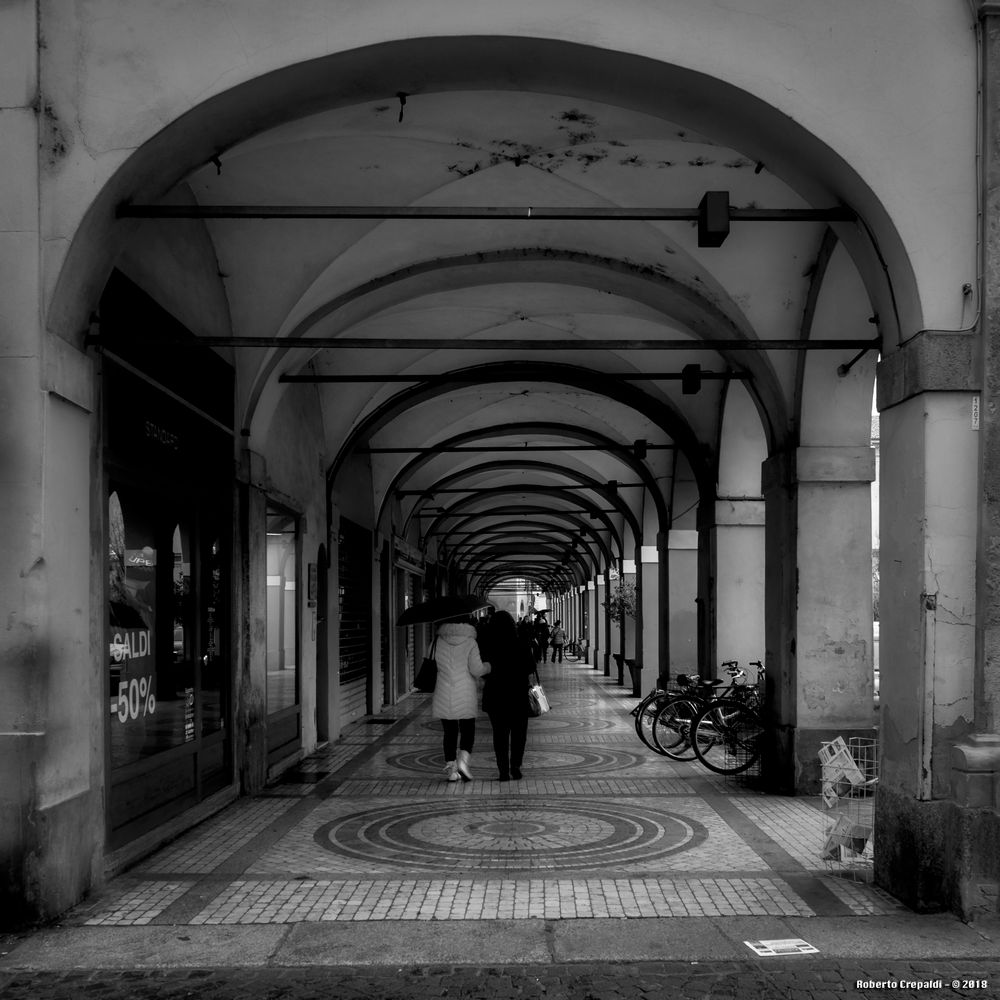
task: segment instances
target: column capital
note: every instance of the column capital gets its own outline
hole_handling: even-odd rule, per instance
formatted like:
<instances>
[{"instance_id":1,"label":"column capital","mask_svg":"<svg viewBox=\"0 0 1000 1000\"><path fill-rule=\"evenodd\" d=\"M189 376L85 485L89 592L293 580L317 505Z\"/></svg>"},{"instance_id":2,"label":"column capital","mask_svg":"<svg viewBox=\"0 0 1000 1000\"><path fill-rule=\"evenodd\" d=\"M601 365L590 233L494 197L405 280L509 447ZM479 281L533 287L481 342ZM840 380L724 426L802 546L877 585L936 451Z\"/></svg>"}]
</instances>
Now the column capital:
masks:
<instances>
[{"instance_id":1,"label":"column capital","mask_svg":"<svg viewBox=\"0 0 1000 1000\"><path fill-rule=\"evenodd\" d=\"M763 526L765 522L765 501L761 498L725 498L716 500L715 507L715 526Z\"/></svg>"},{"instance_id":2,"label":"column capital","mask_svg":"<svg viewBox=\"0 0 1000 1000\"><path fill-rule=\"evenodd\" d=\"M668 550L696 550L698 547L698 531L691 529L671 529L668 533Z\"/></svg>"},{"instance_id":3,"label":"column capital","mask_svg":"<svg viewBox=\"0 0 1000 1000\"><path fill-rule=\"evenodd\" d=\"M975 0L977 16L981 20L991 16L995 16L1000 15L1000 0Z\"/></svg>"},{"instance_id":4,"label":"column capital","mask_svg":"<svg viewBox=\"0 0 1000 1000\"><path fill-rule=\"evenodd\" d=\"M795 467L796 479L798 483L811 482L872 482L875 478L875 450L870 447L819 446L796 448Z\"/></svg>"},{"instance_id":5,"label":"column capital","mask_svg":"<svg viewBox=\"0 0 1000 1000\"><path fill-rule=\"evenodd\" d=\"M762 491L766 497L770 493L777 490L790 488L794 483L795 477L795 453L784 451L769 456L762 464L762 474L761 479Z\"/></svg>"},{"instance_id":6,"label":"column capital","mask_svg":"<svg viewBox=\"0 0 1000 1000\"><path fill-rule=\"evenodd\" d=\"M982 376L977 334L927 330L917 334L896 350L886 354L878 364L877 407L882 411L924 392L956 391L981 392Z\"/></svg>"}]
</instances>

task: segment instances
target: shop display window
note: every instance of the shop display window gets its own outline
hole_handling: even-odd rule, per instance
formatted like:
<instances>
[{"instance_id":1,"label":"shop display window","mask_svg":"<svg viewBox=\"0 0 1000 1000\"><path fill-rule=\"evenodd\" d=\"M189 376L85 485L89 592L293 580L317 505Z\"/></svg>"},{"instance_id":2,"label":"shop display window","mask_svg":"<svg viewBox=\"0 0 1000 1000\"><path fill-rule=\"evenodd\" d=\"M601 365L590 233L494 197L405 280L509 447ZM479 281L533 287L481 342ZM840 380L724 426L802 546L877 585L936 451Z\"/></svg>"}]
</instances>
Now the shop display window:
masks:
<instances>
[{"instance_id":1,"label":"shop display window","mask_svg":"<svg viewBox=\"0 0 1000 1000\"><path fill-rule=\"evenodd\" d=\"M108 509L109 541L109 642L111 745L111 767L119 767L194 740L195 682L193 666L190 518L174 519L150 495L123 487L111 492Z\"/></svg>"}]
</instances>

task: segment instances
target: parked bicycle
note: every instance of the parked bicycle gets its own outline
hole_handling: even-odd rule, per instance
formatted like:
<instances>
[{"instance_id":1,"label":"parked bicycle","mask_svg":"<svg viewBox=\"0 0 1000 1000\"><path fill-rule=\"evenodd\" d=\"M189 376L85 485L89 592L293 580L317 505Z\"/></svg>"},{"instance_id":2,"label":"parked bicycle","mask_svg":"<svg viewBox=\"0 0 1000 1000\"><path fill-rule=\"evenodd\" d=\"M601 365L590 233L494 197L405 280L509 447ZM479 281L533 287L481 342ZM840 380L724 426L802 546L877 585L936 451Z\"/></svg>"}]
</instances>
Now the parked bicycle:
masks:
<instances>
[{"instance_id":1,"label":"parked bicycle","mask_svg":"<svg viewBox=\"0 0 1000 1000\"><path fill-rule=\"evenodd\" d=\"M763 699L764 673L761 661L749 664L757 669L754 683L747 683L746 670L734 673L734 683L719 697L710 698L692 715L690 705L668 717L665 712L658 728L654 719L654 738L666 739L678 753L693 756L709 769L719 774L733 775L745 772L758 763L763 751L765 728L760 716Z\"/></svg>"},{"instance_id":2,"label":"parked bicycle","mask_svg":"<svg viewBox=\"0 0 1000 1000\"><path fill-rule=\"evenodd\" d=\"M577 661L586 657L586 640L581 636L580 638L569 641L564 647L564 657L572 660Z\"/></svg>"},{"instance_id":3,"label":"parked bicycle","mask_svg":"<svg viewBox=\"0 0 1000 1000\"><path fill-rule=\"evenodd\" d=\"M677 681L681 690L661 701L649 721L648 743L656 752L679 761L692 760L698 756L692 741L693 724L700 712L711 704L725 698L731 698L756 702L756 686L748 683L749 673L740 667L737 660L723 661L722 665L729 678L728 683L719 679L710 681L679 674ZM706 728L702 738L709 740L714 736ZM762 669L758 660L750 665Z\"/></svg>"},{"instance_id":4,"label":"parked bicycle","mask_svg":"<svg viewBox=\"0 0 1000 1000\"><path fill-rule=\"evenodd\" d=\"M764 746L765 727L757 711L746 700L732 699L718 699L704 707L695 718L690 729L690 743L698 761L714 772L725 775L734 775L744 772L757 764L763 752Z\"/></svg>"},{"instance_id":5,"label":"parked bicycle","mask_svg":"<svg viewBox=\"0 0 1000 1000\"><path fill-rule=\"evenodd\" d=\"M699 710L713 698L728 695L738 684L745 683L746 671L740 670L737 661L726 661L721 665L729 675L729 683L719 679L704 680L696 675L678 674L675 678L676 690L653 689L632 711L637 734L644 744L656 753L680 760L694 760L694 754L690 751L687 740L690 724ZM656 717L661 713L662 731L657 739Z\"/></svg>"}]
</instances>

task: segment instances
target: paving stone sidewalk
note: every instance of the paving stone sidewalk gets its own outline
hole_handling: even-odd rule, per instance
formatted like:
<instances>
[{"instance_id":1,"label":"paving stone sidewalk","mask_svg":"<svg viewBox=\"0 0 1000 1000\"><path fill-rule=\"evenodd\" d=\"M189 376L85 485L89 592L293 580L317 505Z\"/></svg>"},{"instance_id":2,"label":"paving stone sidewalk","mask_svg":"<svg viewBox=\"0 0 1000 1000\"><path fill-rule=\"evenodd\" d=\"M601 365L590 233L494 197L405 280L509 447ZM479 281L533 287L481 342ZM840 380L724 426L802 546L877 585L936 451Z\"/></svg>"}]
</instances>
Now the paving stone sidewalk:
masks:
<instances>
[{"instance_id":1,"label":"paving stone sidewalk","mask_svg":"<svg viewBox=\"0 0 1000 1000\"><path fill-rule=\"evenodd\" d=\"M695 1000L758 998L762 1000L827 1000L831 998L994 997L1000 994L1000 961L831 961L804 956L756 962L694 963L682 962L472 966L345 967L132 971L91 970L75 972L0 975L0 995L6 1000L78 1000L89 995L104 1000L272 1000L421 1000L426 997L453 1000L510 1000L533 997L548 1000L634 1000L641 997Z\"/></svg>"},{"instance_id":2,"label":"paving stone sidewalk","mask_svg":"<svg viewBox=\"0 0 1000 1000\"><path fill-rule=\"evenodd\" d=\"M523 781L500 784L491 766L488 724L484 723L473 783L449 784L441 775L441 734L426 701L417 699L349 728L337 743L319 749L254 799L242 799L113 879L52 926L0 938L1 1000L192 998L365 1000L439 998L610 1000L628 998L795 998L947 996L1000 997L1000 926L967 926L948 914L917 915L852 871L831 870L819 856L826 822L817 800L774 796L646 751L635 735L630 694L584 664L548 667L545 679L554 710L531 731ZM816 954L755 958L748 941L806 940Z\"/></svg>"}]
</instances>

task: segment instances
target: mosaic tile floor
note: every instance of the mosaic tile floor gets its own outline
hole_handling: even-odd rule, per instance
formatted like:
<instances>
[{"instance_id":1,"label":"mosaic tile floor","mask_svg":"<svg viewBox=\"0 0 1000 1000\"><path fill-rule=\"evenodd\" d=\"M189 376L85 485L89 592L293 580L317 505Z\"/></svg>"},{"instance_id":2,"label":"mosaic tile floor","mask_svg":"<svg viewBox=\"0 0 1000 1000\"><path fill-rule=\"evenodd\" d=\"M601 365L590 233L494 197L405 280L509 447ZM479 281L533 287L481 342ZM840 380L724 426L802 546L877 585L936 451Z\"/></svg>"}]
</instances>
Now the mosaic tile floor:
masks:
<instances>
[{"instance_id":1,"label":"mosaic tile floor","mask_svg":"<svg viewBox=\"0 0 1000 1000\"><path fill-rule=\"evenodd\" d=\"M74 910L69 922L88 925L277 924L318 921L724 916L821 916L890 914L904 911L900 904L849 871L830 871L820 858L825 820L818 800L778 798L703 770L696 762L674 762L648 752L635 735L630 711L635 703L616 683L583 664L543 665L541 671L554 710L530 725L523 780L500 784L493 765L489 721L479 717L472 783L445 783L439 723L429 717L429 698L413 695L386 714L399 723L390 727L357 723L334 745L322 748L256 799L239 801L115 880L100 897Z\"/></svg>"}]
</instances>

